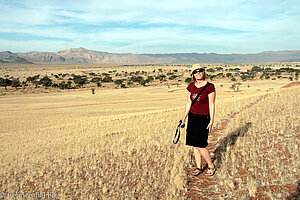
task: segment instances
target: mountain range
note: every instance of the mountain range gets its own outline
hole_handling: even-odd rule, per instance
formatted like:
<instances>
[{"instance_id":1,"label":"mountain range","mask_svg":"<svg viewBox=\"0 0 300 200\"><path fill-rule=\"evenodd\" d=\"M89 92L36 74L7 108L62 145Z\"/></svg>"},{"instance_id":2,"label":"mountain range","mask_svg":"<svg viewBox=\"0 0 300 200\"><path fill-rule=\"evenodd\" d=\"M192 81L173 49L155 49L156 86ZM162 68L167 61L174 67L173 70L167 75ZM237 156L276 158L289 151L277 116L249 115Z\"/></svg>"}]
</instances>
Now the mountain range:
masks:
<instances>
[{"instance_id":1,"label":"mountain range","mask_svg":"<svg viewBox=\"0 0 300 200\"><path fill-rule=\"evenodd\" d=\"M160 63L173 64L196 63L238 63L273 62L300 62L300 50L292 51L267 51L255 54L227 54L205 53L184 53L162 54L120 54L89 50L81 47L79 48L73 48L66 50L55 52L37 52L35 51L23 53L13 53L9 51L4 51L0 52L0 63L10 63L33 64L49 63L58 64L77 64L81 63L86 64L99 64L103 63L122 64L156 64Z\"/></svg>"}]
</instances>

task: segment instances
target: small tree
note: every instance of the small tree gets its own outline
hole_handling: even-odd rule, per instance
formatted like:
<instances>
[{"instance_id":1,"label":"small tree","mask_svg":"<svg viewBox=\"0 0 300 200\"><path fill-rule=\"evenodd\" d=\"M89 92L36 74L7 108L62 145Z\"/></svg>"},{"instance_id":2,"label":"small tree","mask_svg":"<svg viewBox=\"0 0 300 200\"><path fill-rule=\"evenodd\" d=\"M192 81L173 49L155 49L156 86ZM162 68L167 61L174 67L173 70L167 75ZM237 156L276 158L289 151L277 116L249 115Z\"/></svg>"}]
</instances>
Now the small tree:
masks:
<instances>
[{"instance_id":1,"label":"small tree","mask_svg":"<svg viewBox=\"0 0 300 200\"><path fill-rule=\"evenodd\" d=\"M193 82L192 78L188 77L190 78L186 78L185 81L187 83L192 83Z\"/></svg>"},{"instance_id":2,"label":"small tree","mask_svg":"<svg viewBox=\"0 0 300 200\"><path fill-rule=\"evenodd\" d=\"M112 77L108 76L105 76L102 80L102 82L113 82Z\"/></svg>"},{"instance_id":3,"label":"small tree","mask_svg":"<svg viewBox=\"0 0 300 200\"><path fill-rule=\"evenodd\" d=\"M34 83L34 81L36 81L39 77L41 75L36 75L32 77L31 76L27 77L26 80L27 81Z\"/></svg>"},{"instance_id":4,"label":"small tree","mask_svg":"<svg viewBox=\"0 0 300 200\"><path fill-rule=\"evenodd\" d=\"M244 81L246 81L248 78L248 76L246 75L241 75L241 79Z\"/></svg>"},{"instance_id":5,"label":"small tree","mask_svg":"<svg viewBox=\"0 0 300 200\"><path fill-rule=\"evenodd\" d=\"M83 76L78 75L74 75L73 78L74 83L78 85L80 87L87 83L87 78L86 78Z\"/></svg>"},{"instance_id":6,"label":"small tree","mask_svg":"<svg viewBox=\"0 0 300 200\"><path fill-rule=\"evenodd\" d=\"M174 74L175 75L171 75L169 78L169 80L173 80L178 77L178 76Z\"/></svg>"},{"instance_id":7,"label":"small tree","mask_svg":"<svg viewBox=\"0 0 300 200\"><path fill-rule=\"evenodd\" d=\"M214 80L217 76L218 75L207 75L210 80Z\"/></svg>"},{"instance_id":8,"label":"small tree","mask_svg":"<svg viewBox=\"0 0 300 200\"><path fill-rule=\"evenodd\" d=\"M134 82L140 82L145 79L141 76L133 76L133 78L132 76L130 80Z\"/></svg>"},{"instance_id":9,"label":"small tree","mask_svg":"<svg viewBox=\"0 0 300 200\"><path fill-rule=\"evenodd\" d=\"M237 92L239 91L239 88L241 84L239 81L238 83L231 84L233 85L230 87L230 88Z\"/></svg>"},{"instance_id":10,"label":"small tree","mask_svg":"<svg viewBox=\"0 0 300 200\"><path fill-rule=\"evenodd\" d=\"M52 81L48 76L44 76L41 80L40 78L39 84L40 84L46 87L50 87L52 85Z\"/></svg>"},{"instance_id":11,"label":"small tree","mask_svg":"<svg viewBox=\"0 0 300 200\"><path fill-rule=\"evenodd\" d=\"M153 81L155 79L151 76L148 76L146 80L149 82Z\"/></svg>"},{"instance_id":12,"label":"small tree","mask_svg":"<svg viewBox=\"0 0 300 200\"><path fill-rule=\"evenodd\" d=\"M124 80L119 79L117 80L116 80L113 82L117 85L122 85L123 81Z\"/></svg>"},{"instance_id":13,"label":"small tree","mask_svg":"<svg viewBox=\"0 0 300 200\"><path fill-rule=\"evenodd\" d=\"M232 73L226 73L227 78L228 77L232 77Z\"/></svg>"},{"instance_id":14,"label":"small tree","mask_svg":"<svg viewBox=\"0 0 300 200\"><path fill-rule=\"evenodd\" d=\"M10 79L6 78L7 79L0 78L0 85L1 87L5 87L5 90L7 90L7 86L9 86L13 83L12 82Z\"/></svg>"},{"instance_id":15,"label":"small tree","mask_svg":"<svg viewBox=\"0 0 300 200\"><path fill-rule=\"evenodd\" d=\"M212 68L210 68L205 71L209 72L214 72L216 71Z\"/></svg>"},{"instance_id":16,"label":"small tree","mask_svg":"<svg viewBox=\"0 0 300 200\"><path fill-rule=\"evenodd\" d=\"M67 88L67 84L63 81L59 83L58 86L60 89L66 89Z\"/></svg>"},{"instance_id":17,"label":"small tree","mask_svg":"<svg viewBox=\"0 0 300 200\"><path fill-rule=\"evenodd\" d=\"M97 82L101 81L101 78L97 77L95 77L91 79L91 82L97 83Z\"/></svg>"},{"instance_id":18,"label":"small tree","mask_svg":"<svg viewBox=\"0 0 300 200\"><path fill-rule=\"evenodd\" d=\"M163 74L162 74L157 77L155 78L158 79L161 81L162 81L167 77Z\"/></svg>"},{"instance_id":19,"label":"small tree","mask_svg":"<svg viewBox=\"0 0 300 200\"><path fill-rule=\"evenodd\" d=\"M263 68L262 68L258 66L253 66L255 67L252 67L251 71L257 71L255 72L259 71L263 71Z\"/></svg>"},{"instance_id":20,"label":"small tree","mask_svg":"<svg viewBox=\"0 0 300 200\"><path fill-rule=\"evenodd\" d=\"M11 86L15 88L17 91L18 87L20 87L21 85L21 84L19 80L20 79L13 79L11 83Z\"/></svg>"}]
</instances>

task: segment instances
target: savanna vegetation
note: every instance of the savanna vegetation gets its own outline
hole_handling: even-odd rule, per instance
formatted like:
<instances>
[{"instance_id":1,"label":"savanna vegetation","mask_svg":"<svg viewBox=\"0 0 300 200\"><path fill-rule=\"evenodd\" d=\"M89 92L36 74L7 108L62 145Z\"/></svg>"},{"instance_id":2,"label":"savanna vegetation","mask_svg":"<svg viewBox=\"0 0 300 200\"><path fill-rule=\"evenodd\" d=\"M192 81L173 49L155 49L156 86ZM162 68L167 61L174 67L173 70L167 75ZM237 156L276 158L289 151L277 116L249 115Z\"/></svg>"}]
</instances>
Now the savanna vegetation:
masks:
<instances>
[{"instance_id":1,"label":"savanna vegetation","mask_svg":"<svg viewBox=\"0 0 300 200\"><path fill-rule=\"evenodd\" d=\"M40 70L36 70L36 74L28 76L18 73L12 75L11 71L15 68L6 71L2 70L0 77L0 87L2 95L21 89L23 93L42 91L46 92L51 91L69 90L85 88L96 88L100 89L121 88L127 88L143 86L151 86L166 85L169 87L173 85L177 85L191 82L190 73L190 69L191 65L177 65L173 66L165 65L141 65L125 65L121 66L116 66L115 69L97 68L91 68L79 71L81 73L58 73L50 72L46 73ZM232 82L232 89L237 90L241 82L257 80L257 79L264 80L276 80L287 79L291 81L297 81L299 74L298 64L286 64L242 65L231 66L225 65L213 65L203 65L207 72L207 78L211 81L217 81L219 80ZM120 70L116 70L120 67L124 67ZM145 70L135 70L138 69L142 69L145 68ZM127 70L126 67L132 67ZM48 69L52 69L50 65ZM72 67L71 65L66 68Z\"/></svg>"},{"instance_id":2,"label":"savanna vegetation","mask_svg":"<svg viewBox=\"0 0 300 200\"><path fill-rule=\"evenodd\" d=\"M173 135L178 122L183 114L186 101L186 87L190 79L188 66L143 66L144 70L135 66L125 66L119 69L112 68L50 69L34 71L6 69L1 71L3 81L18 79L21 85L15 88L10 85L3 86L1 92L8 94L0 96L0 164L0 193L6 194L39 193L48 192L56 195L60 199L244 199L296 199L299 185L299 140L299 85L296 81L297 66L271 66L265 64L258 66L249 65L230 66L226 65L214 66L206 65L209 77L216 75L213 79L209 78L215 85L217 91L215 125L212 133L209 137L209 148L217 170L216 174L210 179L203 176L193 177L190 171L195 167L191 148L185 145L185 129L182 129L182 137L177 145L172 144ZM49 93L32 94L14 93L9 91L22 91L24 80L27 84L28 90L49 91ZM84 89L91 86L98 89L94 94ZM250 76L255 73L255 78L242 80L241 75ZM260 78L263 73L270 75L270 79ZM293 82L288 78L293 76Z\"/></svg>"}]
</instances>

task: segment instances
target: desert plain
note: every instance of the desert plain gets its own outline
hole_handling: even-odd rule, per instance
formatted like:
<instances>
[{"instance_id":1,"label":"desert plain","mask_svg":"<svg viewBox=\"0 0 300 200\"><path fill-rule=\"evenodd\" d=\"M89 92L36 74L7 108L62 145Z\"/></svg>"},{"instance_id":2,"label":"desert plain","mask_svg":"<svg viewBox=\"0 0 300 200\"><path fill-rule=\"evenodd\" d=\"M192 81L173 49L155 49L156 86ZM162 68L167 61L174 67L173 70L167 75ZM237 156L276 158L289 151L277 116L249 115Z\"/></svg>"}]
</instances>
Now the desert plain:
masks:
<instances>
[{"instance_id":1,"label":"desert plain","mask_svg":"<svg viewBox=\"0 0 300 200\"><path fill-rule=\"evenodd\" d=\"M295 73L283 74L267 78L257 74L255 78L240 80L242 70L252 70L253 64L230 66L222 64L203 64L207 69L212 68L211 73L217 75L208 79L216 87L216 113L213 130L209 137L208 147L217 169L216 174L211 179L203 176L193 177L191 173L195 166L192 148L185 145L185 128L181 130L181 139L175 146L172 141L177 125L183 114L187 96L186 89L190 71L190 65L145 65L141 66L87 65L72 65L68 66L56 65L1 65L0 77L13 77L25 82L27 77L36 75L52 77L53 83L58 83L64 79L58 74L65 74L70 80L71 74L98 76L102 79L106 76L111 76L113 80L123 80L118 82L102 82L98 85L94 82L71 89L61 89L57 87L34 86L31 82L25 86L0 88L0 198L7 199L15 195L50 194L59 199L296 199L299 197L300 171L299 140L300 86ZM237 67L241 70L235 80L225 74L231 72L224 70ZM153 76L153 81L141 84L131 77L146 77ZM273 69L279 69L286 66L272 63L264 65ZM232 87L234 83L240 83L238 90ZM295 69L299 68L293 63L287 65Z\"/></svg>"}]
</instances>

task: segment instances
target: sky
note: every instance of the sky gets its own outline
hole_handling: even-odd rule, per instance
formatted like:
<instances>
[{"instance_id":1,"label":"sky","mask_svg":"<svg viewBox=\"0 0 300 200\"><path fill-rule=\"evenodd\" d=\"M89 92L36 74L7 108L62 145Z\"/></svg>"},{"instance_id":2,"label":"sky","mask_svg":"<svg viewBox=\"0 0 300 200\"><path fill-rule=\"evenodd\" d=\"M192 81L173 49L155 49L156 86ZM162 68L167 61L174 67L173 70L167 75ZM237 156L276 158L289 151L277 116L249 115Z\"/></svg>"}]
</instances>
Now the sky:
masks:
<instances>
[{"instance_id":1,"label":"sky","mask_svg":"<svg viewBox=\"0 0 300 200\"><path fill-rule=\"evenodd\" d=\"M114 53L221 53L227 54L236 53L257 53L265 51L300 50L300 0L134 0L0 0L0 51L25 52L32 51L53 52L73 48L81 47L92 50Z\"/></svg>"}]
</instances>

